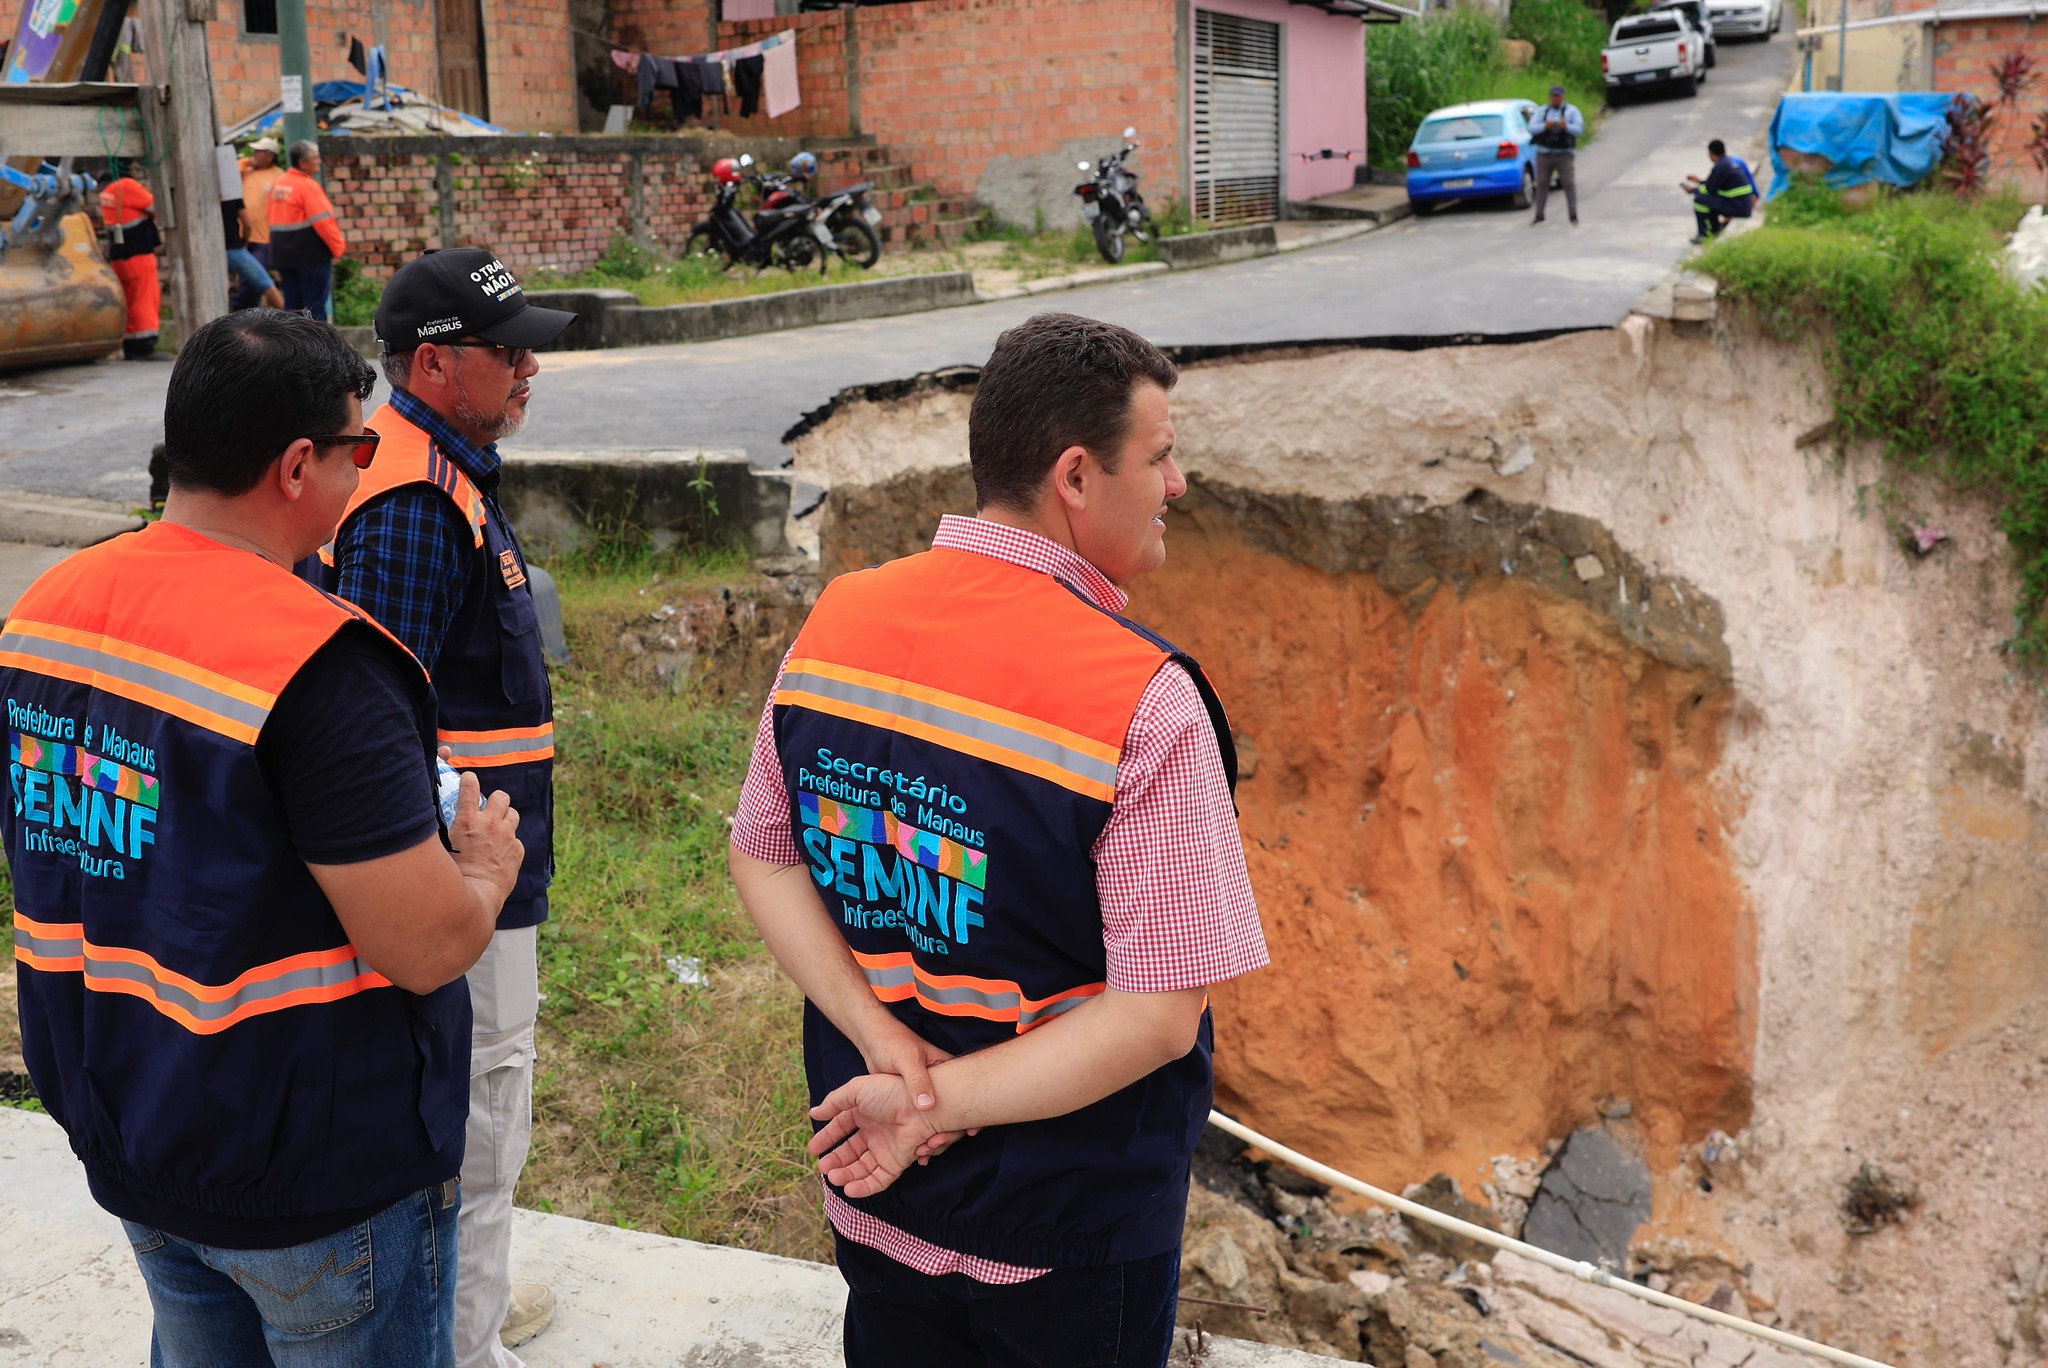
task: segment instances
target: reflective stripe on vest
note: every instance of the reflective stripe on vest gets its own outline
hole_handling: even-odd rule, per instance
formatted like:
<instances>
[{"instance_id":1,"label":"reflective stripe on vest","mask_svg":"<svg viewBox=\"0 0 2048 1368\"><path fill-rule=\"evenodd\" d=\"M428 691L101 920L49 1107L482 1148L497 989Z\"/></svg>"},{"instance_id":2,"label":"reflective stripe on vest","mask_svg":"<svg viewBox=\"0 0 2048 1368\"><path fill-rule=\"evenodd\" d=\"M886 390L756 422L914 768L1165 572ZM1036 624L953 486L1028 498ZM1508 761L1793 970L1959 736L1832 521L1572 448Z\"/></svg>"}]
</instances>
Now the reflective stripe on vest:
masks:
<instances>
[{"instance_id":1,"label":"reflective stripe on vest","mask_svg":"<svg viewBox=\"0 0 2048 1368\"><path fill-rule=\"evenodd\" d=\"M270 224L271 232L291 232L310 228L324 220L330 220L335 217L333 211L323 211L306 219L288 223L278 223L274 221Z\"/></svg>"},{"instance_id":2,"label":"reflective stripe on vest","mask_svg":"<svg viewBox=\"0 0 2048 1368\"><path fill-rule=\"evenodd\" d=\"M1084 795L1113 802L1120 751L1067 729L957 695L879 674L811 659L790 660L774 702L779 706L797 706L912 736L1037 776Z\"/></svg>"},{"instance_id":3,"label":"reflective stripe on vest","mask_svg":"<svg viewBox=\"0 0 2048 1368\"><path fill-rule=\"evenodd\" d=\"M1020 1035L1102 993L1107 985L1099 982L1079 986L1044 999L1028 999L1017 982L958 975L935 975L918 965L910 951L876 955L853 952L875 997L887 1004L915 999L922 1007L937 1014L1015 1024Z\"/></svg>"},{"instance_id":4,"label":"reflective stripe on vest","mask_svg":"<svg viewBox=\"0 0 2048 1368\"><path fill-rule=\"evenodd\" d=\"M214 1035L248 1018L308 1003L329 1002L390 985L390 981L363 963L350 943L325 951L299 954L250 969L226 985L205 985L165 968L145 952L97 945L85 939L83 923L41 923L16 912L15 946L17 962L42 972L79 972L88 991L125 994L141 999L194 1034Z\"/></svg>"},{"instance_id":5,"label":"reflective stripe on vest","mask_svg":"<svg viewBox=\"0 0 2048 1368\"><path fill-rule=\"evenodd\" d=\"M98 634L17 618L0 635L0 664L71 681L127 698L243 743L253 745L276 700L275 696L168 655Z\"/></svg>"},{"instance_id":6,"label":"reflective stripe on vest","mask_svg":"<svg viewBox=\"0 0 2048 1368\"><path fill-rule=\"evenodd\" d=\"M451 764L458 769L510 765L553 759L555 751L552 721L536 727L473 731L440 730L437 734L437 741L452 751Z\"/></svg>"}]
</instances>

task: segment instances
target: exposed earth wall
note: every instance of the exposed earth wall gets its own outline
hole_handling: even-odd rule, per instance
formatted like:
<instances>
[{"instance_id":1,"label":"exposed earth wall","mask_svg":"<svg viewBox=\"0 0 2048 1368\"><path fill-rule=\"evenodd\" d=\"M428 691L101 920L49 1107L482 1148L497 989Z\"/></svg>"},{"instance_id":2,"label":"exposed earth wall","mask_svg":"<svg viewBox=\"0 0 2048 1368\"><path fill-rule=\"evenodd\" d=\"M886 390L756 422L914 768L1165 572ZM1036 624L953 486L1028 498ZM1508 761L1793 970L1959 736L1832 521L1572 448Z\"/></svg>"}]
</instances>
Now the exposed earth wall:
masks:
<instances>
[{"instance_id":1,"label":"exposed earth wall","mask_svg":"<svg viewBox=\"0 0 2048 1368\"><path fill-rule=\"evenodd\" d=\"M1169 519L1167 568L1136 586L1132 613L1201 659L1227 701L1246 764L1238 801L1274 966L1216 993L1220 1104L1266 1133L1385 1187L1447 1175L1514 1227L1528 1192L1513 1185L1577 1129L1599 1127L1645 1161L1655 1189L1630 1259L1664 1273L1712 1265L1753 1315L1899 1364L2010 1368L2048 1363L2048 1159L2047 731L2039 725L2039 686L2005 654L2016 587L1991 508L1885 472L1873 451L1836 449L1815 359L1730 321L1690 336L1634 317L1621 327L1511 346L1273 351L1187 365L1172 406L1191 492ZM972 511L964 442L971 376L846 397L797 442L799 475L829 488L818 538L827 575L925 546L940 513ZM1877 1222L1844 1210L1867 1164L1914 1201ZM1925 558L1902 546L1902 529L1934 525L1948 536Z\"/></svg>"}]
</instances>

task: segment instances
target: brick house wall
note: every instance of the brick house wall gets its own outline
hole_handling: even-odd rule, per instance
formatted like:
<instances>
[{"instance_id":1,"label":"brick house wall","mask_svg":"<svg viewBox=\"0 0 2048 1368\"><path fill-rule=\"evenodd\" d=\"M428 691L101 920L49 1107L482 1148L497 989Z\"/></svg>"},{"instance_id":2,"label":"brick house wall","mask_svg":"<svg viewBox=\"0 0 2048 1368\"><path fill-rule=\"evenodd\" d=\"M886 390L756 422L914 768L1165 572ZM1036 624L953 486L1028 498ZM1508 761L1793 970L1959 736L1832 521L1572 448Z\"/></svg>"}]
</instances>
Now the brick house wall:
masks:
<instances>
[{"instance_id":1,"label":"brick house wall","mask_svg":"<svg viewBox=\"0 0 2048 1368\"><path fill-rule=\"evenodd\" d=\"M778 119L769 119L764 108L749 119L738 118L738 104L731 101L729 113L719 121L722 128L757 136L841 137L858 127L851 104L852 85L858 74L849 71L847 41L849 11L825 11L798 15L718 23L717 50L731 50L792 29L797 30L798 72L802 106Z\"/></svg>"},{"instance_id":2,"label":"brick house wall","mask_svg":"<svg viewBox=\"0 0 2048 1368\"><path fill-rule=\"evenodd\" d=\"M2048 15L2039 22L2021 18L1942 23L1932 29L1932 60L1935 90L1991 98L1997 92L1990 68L2016 47L2034 56L2043 75L2048 75ZM2040 200L2046 179L2025 151L2031 119L2048 111L2048 81L2039 80L2022 98L2020 109L2005 113L1993 138L1992 180L2023 192L2029 199Z\"/></svg>"},{"instance_id":3,"label":"brick house wall","mask_svg":"<svg viewBox=\"0 0 2048 1368\"><path fill-rule=\"evenodd\" d=\"M714 10L720 0L613 0L610 9L612 31L619 47L635 51L647 51L666 56L699 54L725 44L714 43Z\"/></svg>"},{"instance_id":4,"label":"brick house wall","mask_svg":"<svg viewBox=\"0 0 2048 1368\"><path fill-rule=\"evenodd\" d=\"M909 154L912 178L973 197L1010 221L1029 223L1040 210L1055 224L1071 209L1075 162L1115 150L1122 128L1136 125L1146 146L1134 164L1153 203L1185 197L1187 166L1174 0L916 0L857 11L857 98L862 130Z\"/></svg>"},{"instance_id":5,"label":"brick house wall","mask_svg":"<svg viewBox=\"0 0 2048 1368\"><path fill-rule=\"evenodd\" d=\"M488 0L484 5L484 56L491 120L517 132L567 132L576 130L573 60L568 25L568 0ZM307 0L307 26L313 81L361 79L346 60L351 35L371 44L374 9L381 9L386 22L381 35L389 57L392 81L439 99L439 64L434 0ZM224 0L207 30L218 116L223 127L239 122L277 99L281 66L277 38L243 33L243 11L239 0Z\"/></svg>"},{"instance_id":6,"label":"brick house wall","mask_svg":"<svg viewBox=\"0 0 2048 1368\"><path fill-rule=\"evenodd\" d=\"M381 280L427 247L489 246L522 276L544 269L569 274L589 268L617 235L632 238L666 256L675 256L709 204L710 163L744 149L765 161L780 162L800 146L795 139L734 140L687 135L671 139L636 137L518 138L322 137L323 177L348 243L348 256L362 263L367 277Z\"/></svg>"}]
</instances>

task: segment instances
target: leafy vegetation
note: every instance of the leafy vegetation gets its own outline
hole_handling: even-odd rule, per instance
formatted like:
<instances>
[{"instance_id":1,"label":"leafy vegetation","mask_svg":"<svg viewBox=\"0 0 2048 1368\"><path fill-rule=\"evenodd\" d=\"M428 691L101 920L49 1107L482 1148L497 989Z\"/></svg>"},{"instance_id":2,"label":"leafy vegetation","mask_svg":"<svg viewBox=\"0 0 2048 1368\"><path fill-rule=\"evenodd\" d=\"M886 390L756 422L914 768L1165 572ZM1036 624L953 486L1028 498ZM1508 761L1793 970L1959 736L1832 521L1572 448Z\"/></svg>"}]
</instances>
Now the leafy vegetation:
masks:
<instances>
[{"instance_id":1,"label":"leafy vegetation","mask_svg":"<svg viewBox=\"0 0 2048 1368\"><path fill-rule=\"evenodd\" d=\"M1542 101L1552 84L1565 84L1568 98L1591 118L1605 105L1600 56L1608 28L1602 12L1577 0L1518 0L1505 34L1497 18L1477 8L1460 7L1429 12L1422 18L1368 28L1368 102L1373 115L1368 124L1369 164L1385 168L1400 167L1417 126L1435 109L1478 99L1523 98ZM1503 36L1530 42L1536 50L1532 63L1519 70L1509 67L1502 44Z\"/></svg>"},{"instance_id":2,"label":"leafy vegetation","mask_svg":"<svg viewBox=\"0 0 2048 1368\"><path fill-rule=\"evenodd\" d=\"M2048 406L2048 294L2024 290L2001 273L1998 257L2022 209L2017 200L1920 193L1889 196L1865 212L1849 213L1836 193L1818 184L1799 184L1774 201L1761 229L1714 245L1697 266L1718 279L1723 294L1744 301L1783 337L1820 337L1832 385L1836 432L1842 441L1878 441L1898 470L1933 472L1959 489L1988 492L1997 498L2023 581L2013 648L2034 666L2048 665L2048 432L2040 421Z\"/></svg>"},{"instance_id":3,"label":"leafy vegetation","mask_svg":"<svg viewBox=\"0 0 2048 1368\"><path fill-rule=\"evenodd\" d=\"M759 699L722 704L700 695L669 696L633 679L618 645L625 628L680 597L707 590L744 568L739 557L636 558L607 552L587 564L557 567L573 661L557 672L557 876L540 944L543 1002L533 1153L519 1192L520 1204L698 1240L732 1242L792 1255L827 1256L815 1180L802 1154L808 1135L799 1042L800 997L774 967L731 892L725 873L727 818L749 756Z\"/></svg>"}]
</instances>

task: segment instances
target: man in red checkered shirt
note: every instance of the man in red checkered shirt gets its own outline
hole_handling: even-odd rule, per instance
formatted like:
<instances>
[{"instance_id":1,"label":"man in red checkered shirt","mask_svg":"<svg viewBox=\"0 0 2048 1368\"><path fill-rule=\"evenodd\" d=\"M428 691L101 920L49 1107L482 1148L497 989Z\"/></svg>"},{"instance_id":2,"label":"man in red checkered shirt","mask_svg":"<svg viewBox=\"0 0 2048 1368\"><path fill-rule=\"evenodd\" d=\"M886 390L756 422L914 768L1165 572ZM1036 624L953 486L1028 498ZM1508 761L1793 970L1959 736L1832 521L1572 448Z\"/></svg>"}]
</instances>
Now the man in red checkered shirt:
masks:
<instances>
[{"instance_id":1,"label":"man in red checkered shirt","mask_svg":"<svg viewBox=\"0 0 2048 1368\"><path fill-rule=\"evenodd\" d=\"M1125 585L1163 563L1166 507L1185 492L1167 406L1176 368L1135 333L1080 316L1044 314L1003 334L982 372L969 422L978 517L944 519L931 551L833 582L790 650L765 713L734 826L731 865L740 896L774 954L806 994L805 1052L827 1208L849 1292L844 1343L849 1365L1163 1365L1171 1348L1190 1161L1214 1092L1206 989L1268 963L1231 798L1236 762L1223 709L1195 661L1124 617Z\"/></svg>"}]
</instances>

